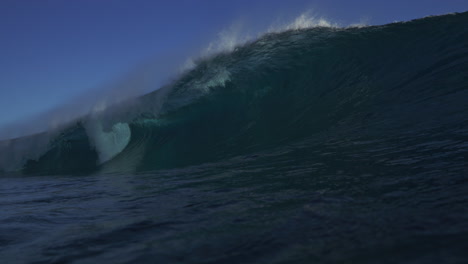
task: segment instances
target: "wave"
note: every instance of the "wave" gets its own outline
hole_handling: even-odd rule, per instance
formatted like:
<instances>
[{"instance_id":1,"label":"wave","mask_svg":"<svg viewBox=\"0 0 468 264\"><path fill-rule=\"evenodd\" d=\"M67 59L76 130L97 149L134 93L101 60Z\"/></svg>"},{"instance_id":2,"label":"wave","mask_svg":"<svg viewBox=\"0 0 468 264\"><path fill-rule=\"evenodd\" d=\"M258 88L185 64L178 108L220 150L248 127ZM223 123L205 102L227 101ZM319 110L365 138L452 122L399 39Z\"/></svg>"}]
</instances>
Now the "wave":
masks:
<instances>
[{"instance_id":1,"label":"wave","mask_svg":"<svg viewBox=\"0 0 468 264\"><path fill-rule=\"evenodd\" d=\"M307 25L305 17L281 31L273 31L240 46L232 45L222 52L218 49L211 55L194 63L178 79L156 91L137 98L132 103L114 106L86 116L52 133L44 133L0 143L1 150L0 165L3 171L15 171L25 174L80 174L104 172L138 172L195 165L208 162L214 162L307 141L318 142L326 140L355 140L359 139L411 137L442 130L448 133L468 127L468 29L468 13L459 13L379 26L341 28L320 20L316 23Z\"/></svg>"}]
</instances>

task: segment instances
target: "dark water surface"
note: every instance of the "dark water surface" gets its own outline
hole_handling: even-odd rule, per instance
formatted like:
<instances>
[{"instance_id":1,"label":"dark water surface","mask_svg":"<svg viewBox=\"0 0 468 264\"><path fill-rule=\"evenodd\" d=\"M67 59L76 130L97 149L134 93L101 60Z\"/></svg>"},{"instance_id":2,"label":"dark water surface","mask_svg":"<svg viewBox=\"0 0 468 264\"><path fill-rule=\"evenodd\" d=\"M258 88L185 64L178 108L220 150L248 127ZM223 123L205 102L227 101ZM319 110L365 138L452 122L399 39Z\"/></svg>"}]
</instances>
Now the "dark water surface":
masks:
<instances>
[{"instance_id":1,"label":"dark water surface","mask_svg":"<svg viewBox=\"0 0 468 264\"><path fill-rule=\"evenodd\" d=\"M468 212L466 152L467 144L466 131L458 131L466 136L455 140L440 138L427 144L413 140L330 141L325 143L306 142L277 150L231 159L221 163L135 175L99 175L80 177L17 177L0 179L0 227L1 263L465 263L467 254Z\"/></svg>"}]
</instances>

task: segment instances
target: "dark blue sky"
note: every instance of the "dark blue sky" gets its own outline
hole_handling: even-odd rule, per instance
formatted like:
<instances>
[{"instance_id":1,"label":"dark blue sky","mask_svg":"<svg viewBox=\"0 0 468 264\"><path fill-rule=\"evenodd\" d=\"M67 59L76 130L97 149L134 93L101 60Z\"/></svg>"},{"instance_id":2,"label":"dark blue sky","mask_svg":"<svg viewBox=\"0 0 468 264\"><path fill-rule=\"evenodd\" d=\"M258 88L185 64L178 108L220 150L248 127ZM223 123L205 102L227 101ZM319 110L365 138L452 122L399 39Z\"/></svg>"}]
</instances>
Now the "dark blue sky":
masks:
<instances>
[{"instance_id":1,"label":"dark blue sky","mask_svg":"<svg viewBox=\"0 0 468 264\"><path fill-rule=\"evenodd\" d=\"M143 62L157 61L159 65L170 64L171 57L194 55L198 50L215 38L217 33L230 26L233 22L242 21L253 31L264 28L278 20L285 22L309 10L334 22L346 25L364 20L369 24L380 24L454 12L468 11L468 1L464 0L318 0L312 1L298 0L235 0L231 1L211 0L181 0L153 1L132 0L126 1L112 0L79 0L75 1L53 0L1 0L0 5L0 126L32 116L63 104L84 93L91 94L100 87L110 85Z\"/></svg>"}]
</instances>

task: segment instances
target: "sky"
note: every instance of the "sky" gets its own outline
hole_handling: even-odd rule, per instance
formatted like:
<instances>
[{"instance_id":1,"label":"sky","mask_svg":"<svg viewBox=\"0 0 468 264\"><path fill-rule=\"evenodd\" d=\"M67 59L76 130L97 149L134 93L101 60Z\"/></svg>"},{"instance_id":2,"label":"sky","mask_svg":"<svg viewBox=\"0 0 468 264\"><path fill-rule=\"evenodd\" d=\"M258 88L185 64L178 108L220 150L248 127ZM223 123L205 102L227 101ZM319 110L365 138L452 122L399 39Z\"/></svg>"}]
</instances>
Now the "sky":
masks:
<instances>
[{"instance_id":1,"label":"sky","mask_svg":"<svg viewBox=\"0 0 468 264\"><path fill-rule=\"evenodd\" d=\"M137 87L138 72L146 70L146 74L165 75L186 57L195 56L222 31L237 23L241 23L250 31L260 31L277 22L290 20L307 11L341 25L363 22L373 25L409 20L426 16L468 11L468 0L330 0L233 0L229 1L219 0L125 0L0 0L0 128L25 120L33 119L42 113L53 110L62 105L76 102L77 98L90 98L107 88L117 86L133 76L127 86ZM140 89L138 93L156 89L158 85L153 84Z\"/></svg>"}]
</instances>

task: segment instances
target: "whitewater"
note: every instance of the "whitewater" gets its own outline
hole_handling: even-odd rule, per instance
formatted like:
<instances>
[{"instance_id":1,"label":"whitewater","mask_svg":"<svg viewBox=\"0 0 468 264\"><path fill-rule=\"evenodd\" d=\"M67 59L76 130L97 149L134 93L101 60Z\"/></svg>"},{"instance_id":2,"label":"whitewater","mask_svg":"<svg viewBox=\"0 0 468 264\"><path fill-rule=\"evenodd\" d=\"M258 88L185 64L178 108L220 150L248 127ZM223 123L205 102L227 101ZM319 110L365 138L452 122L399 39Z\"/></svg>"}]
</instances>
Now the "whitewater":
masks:
<instances>
[{"instance_id":1,"label":"whitewater","mask_svg":"<svg viewBox=\"0 0 468 264\"><path fill-rule=\"evenodd\" d=\"M468 16L466 12L377 26L354 25L345 27L303 15L285 26L269 28L266 33L252 37L235 31L220 33L220 40L209 45L199 59L188 59L174 79L156 90L131 99L119 98L111 103L104 101L94 105L90 111L54 126L50 130L0 142L0 259L7 263L391 263L462 263L467 260L468 208Z\"/></svg>"}]
</instances>

